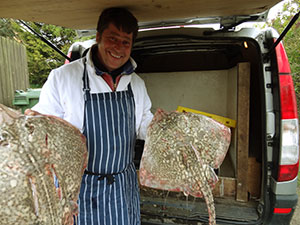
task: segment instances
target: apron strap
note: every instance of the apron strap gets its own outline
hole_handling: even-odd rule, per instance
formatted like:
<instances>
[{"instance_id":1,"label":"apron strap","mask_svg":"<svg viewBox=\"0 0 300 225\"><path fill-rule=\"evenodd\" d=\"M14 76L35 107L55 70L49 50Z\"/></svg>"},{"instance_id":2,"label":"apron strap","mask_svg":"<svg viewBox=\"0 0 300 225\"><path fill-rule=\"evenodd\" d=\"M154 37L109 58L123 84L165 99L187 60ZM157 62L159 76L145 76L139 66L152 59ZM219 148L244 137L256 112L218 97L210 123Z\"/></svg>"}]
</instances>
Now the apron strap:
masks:
<instances>
[{"instance_id":1,"label":"apron strap","mask_svg":"<svg viewBox=\"0 0 300 225\"><path fill-rule=\"evenodd\" d=\"M84 66L83 75L83 79L82 77L83 81L83 91L85 92L89 92L90 90L89 83L88 74L86 68L86 57L84 57L83 62Z\"/></svg>"},{"instance_id":2,"label":"apron strap","mask_svg":"<svg viewBox=\"0 0 300 225\"><path fill-rule=\"evenodd\" d=\"M83 79L83 90L85 93L89 93L90 89L88 75L86 68L86 55L83 60L84 67L82 79ZM128 90L131 96L133 96L132 87L131 89L130 81L128 85Z\"/></svg>"},{"instance_id":3,"label":"apron strap","mask_svg":"<svg viewBox=\"0 0 300 225\"><path fill-rule=\"evenodd\" d=\"M114 178L114 175L118 175L116 174L103 174L95 173L85 170L84 173L85 174L97 176L99 176L98 179L98 181L104 180L104 178L107 178L108 181L107 181L109 185L113 184L115 180Z\"/></svg>"},{"instance_id":4,"label":"apron strap","mask_svg":"<svg viewBox=\"0 0 300 225\"><path fill-rule=\"evenodd\" d=\"M85 174L99 176L98 179L98 181L104 180L104 178L107 178L108 185L110 185L114 183L115 181L115 175L118 175L123 173L130 167L131 163L125 167L122 171L116 173L108 174L93 173L93 172L85 170L84 173Z\"/></svg>"},{"instance_id":5,"label":"apron strap","mask_svg":"<svg viewBox=\"0 0 300 225\"><path fill-rule=\"evenodd\" d=\"M129 94L131 97L134 97L133 92L131 87L131 83L130 81L127 87Z\"/></svg>"}]
</instances>

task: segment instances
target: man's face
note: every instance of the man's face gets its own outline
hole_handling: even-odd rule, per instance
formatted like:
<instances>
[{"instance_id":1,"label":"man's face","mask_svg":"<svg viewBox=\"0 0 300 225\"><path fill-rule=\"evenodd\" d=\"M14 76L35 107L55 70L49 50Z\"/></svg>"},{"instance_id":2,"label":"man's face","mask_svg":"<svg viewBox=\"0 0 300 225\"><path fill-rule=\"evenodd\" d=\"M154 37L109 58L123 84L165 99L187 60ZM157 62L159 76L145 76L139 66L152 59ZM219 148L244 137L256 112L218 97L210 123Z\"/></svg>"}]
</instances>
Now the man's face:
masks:
<instances>
[{"instance_id":1,"label":"man's face","mask_svg":"<svg viewBox=\"0 0 300 225\"><path fill-rule=\"evenodd\" d=\"M96 37L98 45L98 57L101 62L108 70L108 71L112 71L119 68L125 64L129 60L132 46L133 33L129 34L118 29L115 25L111 23L103 32L101 37L98 31Z\"/></svg>"}]
</instances>

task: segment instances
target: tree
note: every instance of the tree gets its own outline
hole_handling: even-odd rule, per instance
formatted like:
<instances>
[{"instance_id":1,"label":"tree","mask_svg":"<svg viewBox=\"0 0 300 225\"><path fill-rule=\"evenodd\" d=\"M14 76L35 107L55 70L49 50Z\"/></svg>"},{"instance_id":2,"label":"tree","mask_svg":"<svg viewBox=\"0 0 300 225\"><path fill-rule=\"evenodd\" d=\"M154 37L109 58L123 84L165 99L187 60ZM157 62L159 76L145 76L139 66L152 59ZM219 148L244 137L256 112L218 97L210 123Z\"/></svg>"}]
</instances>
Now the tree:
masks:
<instances>
[{"instance_id":1,"label":"tree","mask_svg":"<svg viewBox=\"0 0 300 225\"><path fill-rule=\"evenodd\" d=\"M291 66L291 70L294 82L296 94L297 95L298 113L300 112L300 46L300 20L298 19L293 26L286 35L283 40L283 41L289 60ZM291 20L294 15L300 10L300 0L291 0L284 4L282 10L278 14L276 18L266 24L270 25L268 26L274 27L280 34L287 25Z\"/></svg>"},{"instance_id":2,"label":"tree","mask_svg":"<svg viewBox=\"0 0 300 225\"><path fill-rule=\"evenodd\" d=\"M1 19L0 22L1 27L0 31L0 35L15 39L21 42L26 46L28 59L29 81L32 87L41 87L46 80L51 70L60 66L64 64L65 58L50 47L45 43L38 37L30 31L23 25L17 21L10 19ZM38 33L48 40L64 53L67 53L68 49L73 42L76 35L75 30L65 28L53 25L43 24L41 23L27 22L28 25Z\"/></svg>"},{"instance_id":3,"label":"tree","mask_svg":"<svg viewBox=\"0 0 300 225\"><path fill-rule=\"evenodd\" d=\"M14 38L15 34L14 31L12 27L11 20L7 19L3 19L5 18L1 19L0 20L0 36L12 38Z\"/></svg>"}]
</instances>

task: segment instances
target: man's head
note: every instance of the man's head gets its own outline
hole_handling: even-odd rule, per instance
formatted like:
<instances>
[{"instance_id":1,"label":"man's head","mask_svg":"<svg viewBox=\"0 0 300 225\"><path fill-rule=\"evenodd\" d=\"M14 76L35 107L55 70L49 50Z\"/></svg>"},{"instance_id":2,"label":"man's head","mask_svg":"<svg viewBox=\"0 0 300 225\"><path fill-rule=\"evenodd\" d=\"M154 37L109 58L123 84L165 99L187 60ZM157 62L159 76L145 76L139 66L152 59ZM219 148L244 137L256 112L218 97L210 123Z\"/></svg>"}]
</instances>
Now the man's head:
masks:
<instances>
[{"instance_id":1,"label":"man's head","mask_svg":"<svg viewBox=\"0 0 300 225\"><path fill-rule=\"evenodd\" d=\"M138 28L137 20L128 10L121 8L110 8L103 11L99 18L97 29L96 40L98 44L98 57L102 64L110 71L117 69L124 65L130 57L131 50L132 46L137 34Z\"/></svg>"},{"instance_id":2,"label":"man's head","mask_svg":"<svg viewBox=\"0 0 300 225\"><path fill-rule=\"evenodd\" d=\"M124 8L108 8L103 11L99 17L98 23L97 26L97 30L102 36L103 31L108 27L110 23L114 24L118 29L123 31L127 33L132 33L133 35L133 43L138 33L138 22L134 15L131 12Z\"/></svg>"}]
</instances>

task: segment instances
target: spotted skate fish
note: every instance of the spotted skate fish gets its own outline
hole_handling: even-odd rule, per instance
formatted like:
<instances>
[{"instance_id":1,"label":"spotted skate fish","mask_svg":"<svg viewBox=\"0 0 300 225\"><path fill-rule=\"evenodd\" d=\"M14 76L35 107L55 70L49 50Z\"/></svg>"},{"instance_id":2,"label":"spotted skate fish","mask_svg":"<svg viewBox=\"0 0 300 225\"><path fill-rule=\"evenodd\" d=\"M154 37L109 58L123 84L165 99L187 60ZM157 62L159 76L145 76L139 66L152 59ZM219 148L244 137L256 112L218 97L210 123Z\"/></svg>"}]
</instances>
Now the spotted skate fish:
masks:
<instances>
[{"instance_id":1,"label":"spotted skate fish","mask_svg":"<svg viewBox=\"0 0 300 225\"><path fill-rule=\"evenodd\" d=\"M51 116L26 116L5 106L0 104L0 211L0 218L1 224L10 225L20 224L25 225L31 224L48 225L73 224L73 214L76 213L76 203L80 188L82 176L87 163L87 152L85 138L78 129L61 119Z\"/></svg>"},{"instance_id":2,"label":"spotted skate fish","mask_svg":"<svg viewBox=\"0 0 300 225\"><path fill-rule=\"evenodd\" d=\"M177 191L181 191L186 195L191 195L195 197L204 197L207 206L209 218L209 225L216 225L216 216L213 197L212 190L218 180L213 168L218 168L222 163L229 148L231 133L229 128L210 118L202 115L187 112L183 113L177 112L165 112L158 109L149 127L140 166L139 176L141 185L162 190Z\"/></svg>"}]
</instances>

